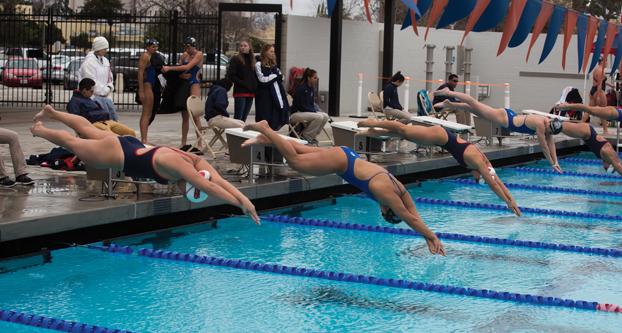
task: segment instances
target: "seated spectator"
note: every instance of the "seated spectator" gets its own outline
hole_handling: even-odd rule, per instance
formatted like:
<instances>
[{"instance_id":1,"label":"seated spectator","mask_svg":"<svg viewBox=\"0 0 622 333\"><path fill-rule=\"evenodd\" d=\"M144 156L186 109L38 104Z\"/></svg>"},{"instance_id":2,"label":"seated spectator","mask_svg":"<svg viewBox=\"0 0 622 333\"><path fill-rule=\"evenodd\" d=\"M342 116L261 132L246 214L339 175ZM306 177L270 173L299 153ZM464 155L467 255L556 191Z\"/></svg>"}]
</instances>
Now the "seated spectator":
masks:
<instances>
[{"instance_id":1,"label":"seated spectator","mask_svg":"<svg viewBox=\"0 0 622 333\"><path fill-rule=\"evenodd\" d=\"M11 180L5 170L2 160L0 158L0 187L12 187L17 184L24 185L29 185L34 184L33 180L27 176L25 159L19 141L18 134L15 132L4 128L0 128L0 144L9 144L9 148L13 166L15 178L15 181Z\"/></svg>"},{"instance_id":2,"label":"seated spectator","mask_svg":"<svg viewBox=\"0 0 622 333\"><path fill-rule=\"evenodd\" d=\"M304 127L302 131L302 137L311 144L318 144L317 137L329 120L328 114L324 113L315 102L315 87L319 79L315 70L306 68L303 74L302 80L295 90L291 111L290 123L304 123Z\"/></svg>"},{"instance_id":3,"label":"seated spectator","mask_svg":"<svg viewBox=\"0 0 622 333\"><path fill-rule=\"evenodd\" d=\"M562 94L559 100L549 113L555 113L561 116L569 117L572 120L580 120L583 118L582 111L577 109L566 109L560 110L557 106L564 104L582 104L583 100L580 94L578 89L570 86L563 88Z\"/></svg>"},{"instance_id":4,"label":"seated spectator","mask_svg":"<svg viewBox=\"0 0 622 333\"><path fill-rule=\"evenodd\" d=\"M100 130L109 131L119 135L125 135L136 136L135 131L123 124L119 122L112 120L109 111L100 105L99 102L92 99L95 83L91 78L84 78L79 82L78 91L75 91L68 104L67 109L69 113L81 116L85 118Z\"/></svg>"},{"instance_id":5,"label":"seated spectator","mask_svg":"<svg viewBox=\"0 0 622 333\"><path fill-rule=\"evenodd\" d=\"M213 84L210 88L205 105L205 118L209 126L212 126L222 128L240 128L244 126L245 122L241 120L231 118L227 110L229 104L227 92L232 88L232 82L227 79L222 79L213 83Z\"/></svg>"},{"instance_id":6,"label":"seated spectator","mask_svg":"<svg viewBox=\"0 0 622 333\"><path fill-rule=\"evenodd\" d=\"M437 88L436 90L442 90L447 88L451 91L455 91L455 89L459 81L458 75L454 74L449 74L447 81ZM456 122L467 125L471 125L471 117L469 113L465 111L461 110L451 110L455 112L456 118ZM435 105L442 102L448 98L451 102L458 102L456 99L447 97L445 96L435 95L432 104ZM440 108L435 107L435 111L439 113Z\"/></svg>"},{"instance_id":7,"label":"seated spectator","mask_svg":"<svg viewBox=\"0 0 622 333\"><path fill-rule=\"evenodd\" d=\"M406 78L401 74L401 71L399 71L393 75L389 83L384 87L383 92L383 107L385 115L391 118L408 121L412 115L407 111L409 110L404 111L402 106L399 101L398 93L397 88L403 84Z\"/></svg>"}]
</instances>

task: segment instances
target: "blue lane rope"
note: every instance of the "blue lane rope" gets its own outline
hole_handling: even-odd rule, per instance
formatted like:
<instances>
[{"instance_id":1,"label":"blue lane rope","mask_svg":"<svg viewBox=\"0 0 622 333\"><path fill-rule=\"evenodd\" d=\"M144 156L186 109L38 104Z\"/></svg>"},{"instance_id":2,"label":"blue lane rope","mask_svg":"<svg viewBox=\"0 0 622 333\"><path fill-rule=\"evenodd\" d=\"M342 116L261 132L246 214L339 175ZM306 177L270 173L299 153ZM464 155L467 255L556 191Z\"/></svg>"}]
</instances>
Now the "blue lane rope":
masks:
<instances>
[{"instance_id":1,"label":"blue lane rope","mask_svg":"<svg viewBox=\"0 0 622 333\"><path fill-rule=\"evenodd\" d=\"M601 165L604 163L599 159L578 158L569 157L567 158L560 159L561 162L572 164L582 164L597 165Z\"/></svg>"},{"instance_id":2,"label":"blue lane rope","mask_svg":"<svg viewBox=\"0 0 622 333\"><path fill-rule=\"evenodd\" d=\"M52 330L75 333L131 333L131 331L115 329L111 329L99 326L81 323L73 321L67 321L54 318L36 315L8 310L0 309L0 321L2 321L29 326L39 327Z\"/></svg>"},{"instance_id":3,"label":"blue lane rope","mask_svg":"<svg viewBox=\"0 0 622 333\"><path fill-rule=\"evenodd\" d=\"M546 174L558 176L580 177L587 178L596 178L611 179L622 180L622 176L618 175L605 174L591 173L578 172L570 171L564 171L563 173L559 173L553 170L539 168L521 167L517 167L515 168L511 168L508 170L513 170L518 172L531 173Z\"/></svg>"},{"instance_id":4,"label":"blue lane rope","mask_svg":"<svg viewBox=\"0 0 622 333\"><path fill-rule=\"evenodd\" d=\"M622 221L622 216L616 215L611 215L595 213L588 213L569 211L547 209L526 207L518 207L523 212L545 215L586 218L618 221ZM470 202L436 199L418 197L414 199L416 203L429 204L434 205L453 206L470 208L492 210L501 211L505 211L508 209L506 206L495 204Z\"/></svg>"},{"instance_id":5,"label":"blue lane rope","mask_svg":"<svg viewBox=\"0 0 622 333\"><path fill-rule=\"evenodd\" d=\"M566 299L537 295L495 291L486 289L478 289L405 280L352 274L348 273L319 270L302 267L268 264L235 259L222 258L170 251L157 250L142 248L137 250L137 255L152 258L214 266L218 266L238 269L273 273L282 275L310 277L319 279L390 287L473 297L547 306L553 306L598 311L617 312L622 313L622 307L612 304L607 304L590 301ZM131 255L133 251L132 247L112 244L108 246L89 246L89 248L109 252Z\"/></svg>"},{"instance_id":6,"label":"blue lane rope","mask_svg":"<svg viewBox=\"0 0 622 333\"><path fill-rule=\"evenodd\" d=\"M601 191L580 189L568 188L563 187L547 186L527 184L509 183L504 183L507 188L549 192L553 192L568 193L588 195L601 196L611 196L622 197L622 192ZM460 179L444 180L446 181L466 185L480 185L472 179L466 179L462 178L464 179Z\"/></svg>"},{"instance_id":7,"label":"blue lane rope","mask_svg":"<svg viewBox=\"0 0 622 333\"><path fill-rule=\"evenodd\" d=\"M439 238L444 239L475 243L480 243L544 249L557 251L583 253L606 256L617 257L622 257L622 249L612 249L580 246L574 245L550 243L533 241L515 240L482 236L438 232L436 234ZM317 219L268 214L270 215L262 216L262 220L278 223L298 225L331 228L392 234L422 237L419 233L411 229L400 228L381 226L376 226L332 221L325 219Z\"/></svg>"}]
</instances>

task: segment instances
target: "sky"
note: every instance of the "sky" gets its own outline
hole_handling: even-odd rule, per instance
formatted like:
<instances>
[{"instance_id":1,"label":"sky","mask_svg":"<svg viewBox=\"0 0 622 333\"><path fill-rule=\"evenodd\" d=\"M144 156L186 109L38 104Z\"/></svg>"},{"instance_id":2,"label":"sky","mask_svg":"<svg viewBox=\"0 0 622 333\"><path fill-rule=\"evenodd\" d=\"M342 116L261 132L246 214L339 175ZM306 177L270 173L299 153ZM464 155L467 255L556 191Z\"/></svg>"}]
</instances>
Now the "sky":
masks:
<instances>
[{"instance_id":1,"label":"sky","mask_svg":"<svg viewBox=\"0 0 622 333\"><path fill-rule=\"evenodd\" d=\"M255 0L255 3L260 3L283 4L283 12L286 14L296 15L303 16L313 16L315 13L316 7L319 2L318 0L293 0L293 11L290 7L290 0Z\"/></svg>"}]
</instances>

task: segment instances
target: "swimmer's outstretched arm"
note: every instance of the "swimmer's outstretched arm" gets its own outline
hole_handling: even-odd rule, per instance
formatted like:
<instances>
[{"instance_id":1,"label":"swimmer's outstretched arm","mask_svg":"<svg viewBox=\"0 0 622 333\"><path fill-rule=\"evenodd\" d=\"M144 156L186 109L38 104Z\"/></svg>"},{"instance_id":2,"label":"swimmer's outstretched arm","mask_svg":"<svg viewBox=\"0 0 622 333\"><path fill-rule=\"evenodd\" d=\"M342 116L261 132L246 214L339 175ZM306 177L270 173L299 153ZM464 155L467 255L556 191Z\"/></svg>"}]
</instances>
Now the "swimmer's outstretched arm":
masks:
<instances>
[{"instance_id":1,"label":"swimmer's outstretched arm","mask_svg":"<svg viewBox=\"0 0 622 333\"><path fill-rule=\"evenodd\" d=\"M516 202L508 190L498 176L494 173L494 169L490 170L488 166L482 164L477 171L487 184L492 191L501 199L505 202L508 208L518 216L521 216L521 212Z\"/></svg>"},{"instance_id":2,"label":"swimmer's outstretched arm","mask_svg":"<svg viewBox=\"0 0 622 333\"><path fill-rule=\"evenodd\" d=\"M571 104L567 103L563 103L555 107L560 111L569 110L574 110L588 113L596 116L602 118L609 120L618 120L618 113L615 106L590 106L580 103L575 103Z\"/></svg>"},{"instance_id":3,"label":"swimmer's outstretched arm","mask_svg":"<svg viewBox=\"0 0 622 333\"><path fill-rule=\"evenodd\" d=\"M555 144L552 135L545 135L545 127L544 123L538 123L536 130L536 135L537 137L544 156L548 160L551 165L557 172L561 173L562 171L558 163L557 158Z\"/></svg>"}]
</instances>

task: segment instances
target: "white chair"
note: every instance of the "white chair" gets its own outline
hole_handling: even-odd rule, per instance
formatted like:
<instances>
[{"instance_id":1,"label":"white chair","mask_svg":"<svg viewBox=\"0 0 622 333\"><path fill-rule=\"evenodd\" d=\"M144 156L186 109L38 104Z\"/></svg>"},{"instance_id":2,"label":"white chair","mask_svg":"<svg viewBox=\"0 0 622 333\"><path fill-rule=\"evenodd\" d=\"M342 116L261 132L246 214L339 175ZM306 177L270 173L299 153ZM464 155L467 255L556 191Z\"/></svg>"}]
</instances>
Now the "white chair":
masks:
<instances>
[{"instance_id":1,"label":"white chair","mask_svg":"<svg viewBox=\"0 0 622 333\"><path fill-rule=\"evenodd\" d=\"M191 96L186 100L187 111L189 114L190 119L195 129L197 136L197 140L189 149L196 148L204 152L206 150L210 153L211 157L215 158L217 152L224 152L228 146L223 136L224 129L213 126L203 126L194 122L194 117L202 117L204 114L204 103L199 96ZM214 136L211 140L207 141L207 133L209 130L213 130ZM219 140L223 146L219 150L215 151L214 146Z\"/></svg>"}]
</instances>

